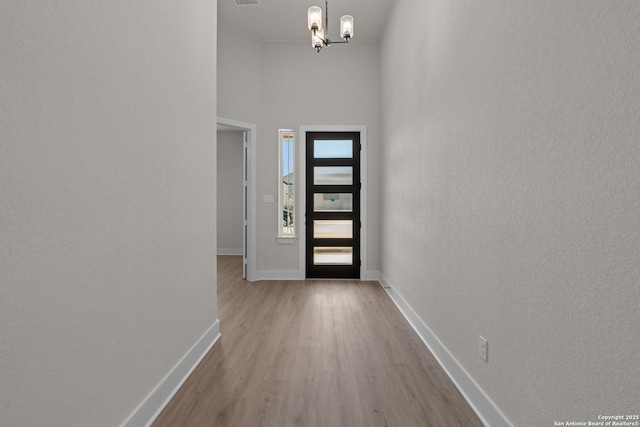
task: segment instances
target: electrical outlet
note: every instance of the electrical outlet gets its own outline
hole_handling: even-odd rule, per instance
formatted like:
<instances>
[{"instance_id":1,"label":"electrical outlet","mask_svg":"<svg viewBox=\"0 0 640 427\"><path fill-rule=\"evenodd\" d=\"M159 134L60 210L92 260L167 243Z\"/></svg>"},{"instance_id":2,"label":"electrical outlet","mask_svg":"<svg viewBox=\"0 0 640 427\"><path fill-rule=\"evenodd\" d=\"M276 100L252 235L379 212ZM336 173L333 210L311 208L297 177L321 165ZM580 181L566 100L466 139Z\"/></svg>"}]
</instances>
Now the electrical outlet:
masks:
<instances>
[{"instance_id":1,"label":"electrical outlet","mask_svg":"<svg viewBox=\"0 0 640 427\"><path fill-rule=\"evenodd\" d=\"M486 362L488 362L488 341L481 335L479 335L479 354L482 359Z\"/></svg>"}]
</instances>

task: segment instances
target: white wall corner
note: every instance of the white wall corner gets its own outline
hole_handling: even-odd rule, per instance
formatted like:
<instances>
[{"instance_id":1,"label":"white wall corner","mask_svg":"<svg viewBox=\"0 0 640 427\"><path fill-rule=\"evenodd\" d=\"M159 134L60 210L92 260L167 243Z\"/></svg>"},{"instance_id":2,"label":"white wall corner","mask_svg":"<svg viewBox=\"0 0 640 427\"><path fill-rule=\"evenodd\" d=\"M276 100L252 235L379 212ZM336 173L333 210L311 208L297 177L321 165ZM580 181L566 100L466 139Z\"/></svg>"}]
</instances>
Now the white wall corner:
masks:
<instances>
[{"instance_id":1,"label":"white wall corner","mask_svg":"<svg viewBox=\"0 0 640 427\"><path fill-rule=\"evenodd\" d=\"M187 352L138 406L119 427L147 427L151 425L182 385L221 336L219 319L216 320L201 337Z\"/></svg>"},{"instance_id":2,"label":"white wall corner","mask_svg":"<svg viewBox=\"0 0 640 427\"><path fill-rule=\"evenodd\" d=\"M365 281L380 281L380 273L377 271L371 271L363 270L362 272L361 270L361 275L360 280Z\"/></svg>"},{"instance_id":3,"label":"white wall corner","mask_svg":"<svg viewBox=\"0 0 640 427\"><path fill-rule=\"evenodd\" d=\"M513 427L513 425L458 361L454 357L422 319L418 315L400 293L395 290L390 281L380 272L380 283L395 304L434 356L485 426L490 427Z\"/></svg>"}]
</instances>

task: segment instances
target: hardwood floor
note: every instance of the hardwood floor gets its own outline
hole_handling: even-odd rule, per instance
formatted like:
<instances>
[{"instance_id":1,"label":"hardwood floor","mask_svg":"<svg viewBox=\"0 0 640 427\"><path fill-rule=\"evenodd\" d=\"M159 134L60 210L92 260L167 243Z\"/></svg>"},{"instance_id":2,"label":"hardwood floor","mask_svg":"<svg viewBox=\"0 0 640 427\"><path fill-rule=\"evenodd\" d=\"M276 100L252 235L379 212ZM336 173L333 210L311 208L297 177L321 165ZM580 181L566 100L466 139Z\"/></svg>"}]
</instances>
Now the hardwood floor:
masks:
<instances>
[{"instance_id":1,"label":"hardwood floor","mask_svg":"<svg viewBox=\"0 0 640 427\"><path fill-rule=\"evenodd\" d=\"M222 330L222 336L154 423L154 427L200 426L233 427L278 426L344 427L481 426L483 425L378 283L351 280L277 281L246 282L241 279L241 257L218 256L218 312Z\"/></svg>"}]
</instances>

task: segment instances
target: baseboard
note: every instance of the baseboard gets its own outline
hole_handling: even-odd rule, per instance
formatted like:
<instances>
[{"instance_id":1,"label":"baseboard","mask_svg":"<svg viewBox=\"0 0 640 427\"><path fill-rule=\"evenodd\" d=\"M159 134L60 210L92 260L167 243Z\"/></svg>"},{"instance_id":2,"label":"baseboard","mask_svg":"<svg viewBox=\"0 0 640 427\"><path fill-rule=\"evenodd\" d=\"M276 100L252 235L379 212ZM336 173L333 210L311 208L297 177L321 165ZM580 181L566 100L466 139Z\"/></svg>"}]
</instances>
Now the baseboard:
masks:
<instances>
[{"instance_id":1,"label":"baseboard","mask_svg":"<svg viewBox=\"0 0 640 427\"><path fill-rule=\"evenodd\" d=\"M219 320L216 321L202 336L138 406L132 413L119 427L149 427L164 408L211 348L221 336Z\"/></svg>"},{"instance_id":2,"label":"baseboard","mask_svg":"<svg viewBox=\"0 0 640 427\"><path fill-rule=\"evenodd\" d=\"M304 280L305 278L304 272L297 270L260 270L256 272L256 280Z\"/></svg>"},{"instance_id":3,"label":"baseboard","mask_svg":"<svg viewBox=\"0 0 640 427\"><path fill-rule=\"evenodd\" d=\"M305 275L304 271L292 270L261 270L257 272L255 280L305 280ZM365 281L379 281L380 277L379 272L375 271L362 271L360 280Z\"/></svg>"},{"instance_id":4,"label":"baseboard","mask_svg":"<svg viewBox=\"0 0 640 427\"><path fill-rule=\"evenodd\" d=\"M453 356L434 333L418 315L404 298L395 290L390 282L384 275L380 274L380 282L392 300L423 341L483 423L486 427L513 427L513 425L473 379L460 363Z\"/></svg>"},{"instance_id":5,"label":"baseboard","mask_svg":"<svg viewBox=\"0 0 640 427\"><path fill-rule=\"evenodd\" d=\"M243 255L243 248L218 248L217 251L217 255Z\"/></svg>"}]
</instances>

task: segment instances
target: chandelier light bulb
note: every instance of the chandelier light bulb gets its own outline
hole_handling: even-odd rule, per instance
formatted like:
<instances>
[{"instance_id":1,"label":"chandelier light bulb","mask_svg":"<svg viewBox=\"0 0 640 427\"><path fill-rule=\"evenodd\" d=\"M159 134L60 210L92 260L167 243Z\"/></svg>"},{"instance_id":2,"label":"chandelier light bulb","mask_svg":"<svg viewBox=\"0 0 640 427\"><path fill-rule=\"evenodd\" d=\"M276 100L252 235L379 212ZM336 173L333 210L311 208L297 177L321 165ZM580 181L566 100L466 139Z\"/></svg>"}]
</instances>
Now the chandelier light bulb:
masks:
<instances>
[{"instance_id":1,"label":"chandelier light bulb","mask_svg":"<svg viewBox=\"0 0 640 427\"><path fill-rule=\"evenodd\" d=\"M313 6L308 9L308 27L310 31L314 31L322 29L322 10L317 6Z\"/></svg>"},{"instance_id":2,"label":"chandelier light bulb","mask_svg":"<svg viewBox=\"0 0 640 427\"><path fill-rule=\"evenodd\" d=\"M345 15L341 17L340 22L340 27L341 37L344 38L348 38L353 37L353 17L350 15Z\"/></svg>"},{"instance_id":3,"label":"chandelier light bulb","mask_svg":"<svg viewBox=\"0 0 640 427\"><path fill-rule=\"evenodd\" d=\"M322 28L314 32L311 33L312 45L316 50L318 53L324 46L324 31Z\"/></svg>"}]
</instances>

